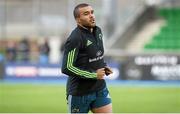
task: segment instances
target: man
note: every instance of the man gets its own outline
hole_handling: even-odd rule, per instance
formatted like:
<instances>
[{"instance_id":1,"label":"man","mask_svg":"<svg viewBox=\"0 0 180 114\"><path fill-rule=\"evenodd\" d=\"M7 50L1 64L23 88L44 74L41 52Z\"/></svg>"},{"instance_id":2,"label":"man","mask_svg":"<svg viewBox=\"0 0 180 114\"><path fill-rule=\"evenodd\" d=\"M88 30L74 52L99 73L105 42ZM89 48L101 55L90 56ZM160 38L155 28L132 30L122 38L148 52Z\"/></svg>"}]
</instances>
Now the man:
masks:
<instances>
[{"instance_id":1,"label":"man","mask_svg":"<svg viewBox=\"0 0 180 114\"><path fill-rule=\"evenodd\" d=\"M74 16L77 23L77 27L73 30L71 34L67 40L65 44L64 57L63 56L62 71L63 73L68 75L67 88L67 98L68 102L69 112L74 113L88 113L90 109L93 113L111 113L112 111L112 107L111 100L104 78L105 75L108 75L112 73L112 70L108 67L106 65L103 58L104 50L103 46L101 29L100 28L96 26L95 19L94 11L92 7L88 4L83 3L76 6L74 10Z\"/></svg>"}]
</instances>

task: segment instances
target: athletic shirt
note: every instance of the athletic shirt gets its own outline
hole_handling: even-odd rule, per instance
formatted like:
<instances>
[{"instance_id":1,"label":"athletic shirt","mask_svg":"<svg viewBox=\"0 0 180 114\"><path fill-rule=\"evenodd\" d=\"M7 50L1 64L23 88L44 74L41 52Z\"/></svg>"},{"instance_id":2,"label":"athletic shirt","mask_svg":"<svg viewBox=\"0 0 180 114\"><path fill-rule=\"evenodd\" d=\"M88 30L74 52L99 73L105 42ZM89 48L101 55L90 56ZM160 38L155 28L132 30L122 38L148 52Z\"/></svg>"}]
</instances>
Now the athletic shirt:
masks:
<instances>
[{"instance_id":1,"label":"athletic shirt","mask_svg":"<svg viewBox=\"0 0 180 114\"><path fill-rule=\"evenodd\" d=\"M92 33L87 29L77 26L72 32L65 43L63 60L62 65L62 73L63 73L69 76L68 77L66 88L67 95L83 95L88 94L92 92L95 92L102 89L106 86L105 80L103 79L97 79L96 71L97 69L105 67L106 65L103 58L104 52L102 34L101 30L99 27L95 26Z\"/></svg>"}]
</instances>

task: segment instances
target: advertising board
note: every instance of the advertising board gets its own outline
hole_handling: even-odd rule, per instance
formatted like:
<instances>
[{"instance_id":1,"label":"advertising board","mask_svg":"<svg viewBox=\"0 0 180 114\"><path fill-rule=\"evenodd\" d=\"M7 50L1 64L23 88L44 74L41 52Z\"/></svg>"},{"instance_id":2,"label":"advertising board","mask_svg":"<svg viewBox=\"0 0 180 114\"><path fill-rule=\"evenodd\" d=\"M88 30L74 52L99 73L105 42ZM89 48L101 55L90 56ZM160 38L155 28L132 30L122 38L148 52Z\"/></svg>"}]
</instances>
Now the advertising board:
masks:
<instances>
[{"instance_id":1,"label":"advertising board","mask_svg":"<svg viewBox=\"0 0 180 114\"><path fill-rule=\"evenodd\" d=\"M138 55L134 56L128 57L127 58L123 64L122 65L120 70L122 74L122 79L125 80L180 80L180 56L172 55Z\"/></svg>"},{"instance_id":2,"label":"advertising board","mask_svg":"<svg viewBox=\"0 0 180 114\"><path fill-rule=\"evenodd\" d=\"M55 78L59 77L63 79L63 78L67 78L67 76L61 72L61 68L60 64L37 64L23 63L19 64L21 63L7 63L9 64L5 64L5 77L14 77L12 78L17 77L15 78L21 77L26 78L24 77L29 78L42 78L49 77L47 78L52 77L57 77ZM119 79L119 74L120 76L119 69L119 65L117 64L110 64L110 68L111 66L113 71L113 74L110 75L105 77L107 79L112 80Z\"/></svg>"}]
</instances>

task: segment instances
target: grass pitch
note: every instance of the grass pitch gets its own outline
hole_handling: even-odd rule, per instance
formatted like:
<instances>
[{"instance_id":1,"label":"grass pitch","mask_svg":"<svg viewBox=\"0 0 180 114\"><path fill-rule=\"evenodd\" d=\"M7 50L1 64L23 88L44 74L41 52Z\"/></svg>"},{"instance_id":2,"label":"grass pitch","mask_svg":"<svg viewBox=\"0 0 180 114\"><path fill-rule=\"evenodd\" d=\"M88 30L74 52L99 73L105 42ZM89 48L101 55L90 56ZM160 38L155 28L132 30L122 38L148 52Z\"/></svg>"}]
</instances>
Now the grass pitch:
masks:
<instances>
[{"instance_id":1,"label":"grass pitch","mask_svg":"<svg viewBox=\"0 0 180 114\"><path fill-rule=\"evenodd\" d=\"M13 113L13 112L20 113L57 113L61 112L62 113L66 113L67 111L65 91L65 86L61 85L43 84L18 84L0 83L0 113L6 113L4 112ZM176 113L180 113L180 87L158 87L150 86L146 87L142 86L134 86L110 85L109 88L110 94L112 98L113 106L113 112L118 113L130 113L134 112L139 113L172 113L172 112Z\"/></svg>"}]
</instances>

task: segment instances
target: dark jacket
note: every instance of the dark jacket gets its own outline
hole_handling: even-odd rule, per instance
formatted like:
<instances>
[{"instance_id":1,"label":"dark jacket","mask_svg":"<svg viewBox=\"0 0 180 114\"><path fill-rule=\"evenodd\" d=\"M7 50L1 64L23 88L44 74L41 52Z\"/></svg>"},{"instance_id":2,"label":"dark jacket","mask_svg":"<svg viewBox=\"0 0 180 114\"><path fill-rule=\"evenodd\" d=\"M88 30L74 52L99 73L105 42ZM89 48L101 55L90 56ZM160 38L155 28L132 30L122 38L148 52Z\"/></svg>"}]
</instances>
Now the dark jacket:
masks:
<instances>
[{"instance_id":1,"label":"dark jacket","mask_svg":"<svg viewBox=\"0 0 180 114\"><path fill-rule=\"evenodd\" d=\"M96 70L100 68L102 68L106 65L103 58L104 51L103 44L101 29L97 26L93 28L93 33L92 33L88 30L79 26L72 31L72 32L65 44L64 56L63 58L62 69L61 69L63 73L69 76L68 78L67 87L67 94L76 95L82 95L97 91L105 87L106 85L104 79L100 80L96 78Z\"/></svg>"}]
</instances>

